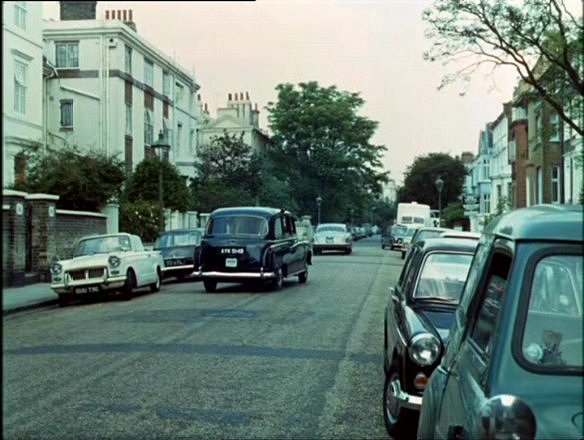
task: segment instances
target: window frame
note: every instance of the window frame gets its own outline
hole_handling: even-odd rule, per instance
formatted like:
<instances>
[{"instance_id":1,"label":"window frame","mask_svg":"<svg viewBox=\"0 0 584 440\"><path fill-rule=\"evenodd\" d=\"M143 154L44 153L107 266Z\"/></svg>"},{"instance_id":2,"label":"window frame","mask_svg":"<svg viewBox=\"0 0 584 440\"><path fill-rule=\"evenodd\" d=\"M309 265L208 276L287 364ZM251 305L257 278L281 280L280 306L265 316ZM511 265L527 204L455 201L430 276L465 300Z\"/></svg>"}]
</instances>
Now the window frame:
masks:
<instances>
[{"instance_id":1,"label":"window frame","mask_svg":"<svg viewBox=\"0 0 584 440\"><path fill-rule=\"evenodd\" d=\"M125 46L124 59L124 67L127 74L132 75L132 51L133 53L132 47L126 44Z\"/></svg>"},{"instance_id":2,"label":"window frame","mask_svg":"<svg viewBox=\"0 0 584 440\"><path fill-rule=\"evenodd\" d=\"M154 128L153 111L146 108L144 110L144 144L148 146L152 145L154 141Z\"/></svg>"},{"instance_id":3,"label":"window frame","mask_svg":"<svg viewBox=\"0 0 584 440\"><path fill-rule=\"evenodd\" d=\"M560 166L554 164L551 168L551 203L556 204L560 204ZM554 173L557 175L554 177Z\"/></svg>"},{"instance_id":4,"label":"window frame","mask_svg":"<svg viewBox=\"0 0 584 440\"><path fill-rule=\"evenodd\" d=\"M71 129L74 125L74 105L72 99L60 99L60 128L67 129ZM69 115L69 121L63 116L66 114L65 109L70 108ZM67 124L64 122L68 122Z\"/></svg>"},{"instance_id":5,"label":"window frame","mask_svg":"<svg viewBox=\"0 0 584 440\"><path fill-rule=\"evenodd\" d=\"M26 5L27 2L23 1L14 1L14 24L18 27L25 31L27 30L27 19L28 11Z\"/></svg>"},{"instance_id":6,"label":"window frame","mask_svg":"<svg viewBox=\"0 0 584 440\"><path fill-rule=\"evenodd\" d=\"M79 40L65 40L61 41L55 41L55 53L56 69L79 69ZM62 60L59 55L59 47L66 47L64 65L59 64ZM70 63L71 60L69 59L70 55L69 50L71 47L76 49L75 54L75 59L76 63Z\"/></svg>"},{"instance_id":7,"label":"window frame","mask_svg":"<svg viewBox=\"0 0 584 440\"><path fill-rule=\"evenodd\" d=\"M26 100L27 90L28 64L15 58L14 63L14 102L13 109L15 113L22 115L26 115Z\"/></svg>"},{"instance_id":8,"label":"window frame","mask_svg":"<svg viewBox=\"0 0 584 440\"><path fill-rule=\"evenodd\" d=\"M154 62L148 58L144 57L144 84L149 87L154 88Z\"/></svg>"}]
</instances>

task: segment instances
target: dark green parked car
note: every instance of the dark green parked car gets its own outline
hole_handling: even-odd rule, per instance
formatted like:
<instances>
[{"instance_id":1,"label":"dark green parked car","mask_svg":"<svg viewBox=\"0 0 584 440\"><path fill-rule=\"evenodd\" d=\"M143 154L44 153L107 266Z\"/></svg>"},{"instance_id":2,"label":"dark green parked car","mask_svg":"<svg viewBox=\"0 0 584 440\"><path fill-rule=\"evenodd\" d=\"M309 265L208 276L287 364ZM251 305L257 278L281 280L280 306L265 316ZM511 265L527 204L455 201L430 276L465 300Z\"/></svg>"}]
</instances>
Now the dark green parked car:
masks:
<instances>
[{"instance_id":1,"label":"dark green parked car","mask_svg":"<svg viewBox=\"0 0 584 440\"><path fill-rule=\"evenodd\" d=\"M450 332L450 340L440 364L433 372L424 392L417 435L421 439L435 438L546 439L565 438L584 439L583 294L584 288L583 211L581 206L540 205L510 212L495 219L481 237Z\"/></svg>"}]
</instances>

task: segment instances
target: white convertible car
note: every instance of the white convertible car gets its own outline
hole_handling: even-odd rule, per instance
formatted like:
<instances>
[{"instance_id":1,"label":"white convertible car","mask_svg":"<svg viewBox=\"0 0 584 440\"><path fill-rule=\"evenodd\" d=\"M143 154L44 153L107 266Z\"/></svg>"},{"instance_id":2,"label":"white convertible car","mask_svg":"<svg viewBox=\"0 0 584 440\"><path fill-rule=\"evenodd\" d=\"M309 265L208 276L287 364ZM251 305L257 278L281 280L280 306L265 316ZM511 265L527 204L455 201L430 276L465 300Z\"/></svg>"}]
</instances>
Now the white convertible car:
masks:
<instances>
[{"instance_id":1,"label":"white convertible car","mask_svg":"<svg viewBox=\"0 0 584 440\"><path fill-rule=\"evenodd\" d=\"M125 233L86 236L79 240L75 247L73 258L55 262L51 266L51 287L59 296L59 303L62 307L67 304L69 300L107 292L121 292L127 300L132 298L134 289L142 287L149 287L153 293L160 290L162 269L165 265L159 251L146 251L139 236Z\"/></svg>"}]
</instances>

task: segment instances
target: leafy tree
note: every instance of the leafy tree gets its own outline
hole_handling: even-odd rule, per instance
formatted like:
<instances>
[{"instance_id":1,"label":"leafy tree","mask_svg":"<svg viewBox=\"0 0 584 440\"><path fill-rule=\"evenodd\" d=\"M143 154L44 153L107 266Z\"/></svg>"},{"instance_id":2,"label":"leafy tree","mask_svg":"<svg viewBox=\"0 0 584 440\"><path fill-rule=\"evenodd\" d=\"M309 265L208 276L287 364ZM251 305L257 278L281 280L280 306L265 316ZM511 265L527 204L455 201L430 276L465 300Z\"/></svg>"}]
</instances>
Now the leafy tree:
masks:
<instances>
[{"instance_id":1,"label":"leafy tree","mask_svg":"<svg viewBox=\"0 0 584 440\"><path fill-rule=\"evenodd\" d=\"M444 182L443 188L441 194L441 203L443 207L447 206L449 202L456 202L462 191L466 170L461 160L457 157L454 158L445 153L431 153L425 156L417 157L412 164L407 168L404 180L404 185L398 189L398 200L401 202L410 202L415 201L419 203L427 204L438 210L439 207L438 192L434 182L439 176Z\"/></svg>"},{"instance_id":2,"label":"leafy tree","mask_svg":"<svg viewBox=\"0 0 584 440\"><path fill-rule=\"evenodd\" d=\"M377 127L377 123L357 114L365 101L357 94L338 90L335 86L323 88L315 81L295 85L289 83L277 85L278 101L268 103L268 118L273 135L274 146L270 151L269 156L274 166L274 173L277 179L289 187L301 214L310 214L316 217L317 210L316 197L322 196L321 221L341 221L346 217L348 207L353 205L356 211L369 206L381 192L381 183L387 181L388 172L381 171L381 158L386 147L371 144L370 140Z\"/></svg>"},{"instance_id":3,"label":"leafy tree","mask_svg":"<svg viewBox=\"0 0 584 440\"><path fill-rule=\"evenodd\" d=\"M27 173L25 180L15 185L16 189L32 193L45 193L58 195L59 199L56 203L57 207L63 209L90 211L99 211L110 199L118 197L125 178L124 163L115 156L109 157L96 151L83 152L76 147L72 146L56 149L44 154L39 150L30 150L25 153Z\"/></svg>"},{"instance_id":4,"label":"leafy tree","mask_svg":"<svg viewBox=\"0 0 584 440\"><path fill-rule=\"evenodd\" d=\"M251 146L247 145L243 139L243 135L230 134L224 131L223 135L213 138L210 145L202 146L197 161L198 174L191 182L191 189L195 199L197 210L201 212L210 212L216 208L228 206L257 205L259 199L262 176L260 158Z\"/></svg>"},{"instance_id":5,"label":"leafy tree","mask_svg":"<svg viewBox=\"0 0 584 440\"><path fill-rule=\"evenodd\" d=\"M191 194L186 183L186 177L182 176L175 165L160 159L154 156L146 156L136 167L133 174L128 179L124 192L124 199L131 202L139 200L154 202L158 203L159 197L159 174L162 169L163 185L163 202L165 208L182 212L192 209L194 202Z\"/></svg>"},{"instance_id":6,"label":"leafy tree","mask_svg":"<svg viewBox=\"0 0 584 440\"><path fill-rule=\"evenodd\" d=\"M575 17L566 7L563 0L523 0L522 4L509 0L436 0L432 7L425 10L423 18L430 26L427 35L433 42L431 49L425 53L425 59L432 61L442 60L447 63L452 62L461 67L443 78L441 87L461 79L467 86L472 75L484 66L490 66L493 71L502 66L513 67L524 83L533 88L537 94L551 106L564 121L580 135L584 134L582 107L582 97L584 93L583 63L584 43L584 29L582 17ZM575 106L565 104L575 98Z\"/></svg>"},{"instance_id":7,"label":"leafy tree","mask_svg":"<svg viewBox=\"0 0 584 440\"><path fill-rule=\"evenodd\" d=\"M119 219L121 231L136 234L146 243L153 243L157 237L159 231L160 219L162 215L159 204L150 200L140 200L132 201L124 200L120 205Z\"/></svg>"},{"instance_id":8,"label":"leafy tree","mask_svg":"<svg viewBox=\"0 0 584 440\"><path fill-rule=\"evenodd\" d=\"M262 178L259 197L259 204L263 206L269 206L288 209L290 211L300 215L297 204L290 187L286 182L278 179L274 172L273 165L270 160L265 160L262 164L261 174Z\"/></svg>"}]
</instances>

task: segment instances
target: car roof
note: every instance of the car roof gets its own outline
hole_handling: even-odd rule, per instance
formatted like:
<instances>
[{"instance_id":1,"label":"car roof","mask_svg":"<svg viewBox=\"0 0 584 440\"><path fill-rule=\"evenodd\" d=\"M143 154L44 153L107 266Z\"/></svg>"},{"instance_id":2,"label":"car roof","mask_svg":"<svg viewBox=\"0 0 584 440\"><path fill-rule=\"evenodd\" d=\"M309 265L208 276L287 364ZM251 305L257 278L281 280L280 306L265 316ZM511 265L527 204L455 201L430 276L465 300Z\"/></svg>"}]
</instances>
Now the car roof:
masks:
<instances>
[{"instance_id":1,"label":"car roof","mask_svg":"<svg viewBox=\"0 0 584 440\"><path fill-rule=\"evenodd\" d=\"M490 223L484 233L509 238L513 240L538 240L561 241L582 242L584 237L583 224L583 207L578 205L539 205L513 210L498 217Z\"/></svg>"},{"instance_id":2,"label":"car roof","mask_svg":"<svg viewBox=\"0 0 584 440\"><path fill-rule=\"evenodd\" d=\"M323 225L330 226L340 226L345 227L347 226L343 223L320 223L320 224L316 226L325 226Z\"/></svg>"},{"instance_id":3,"label":"car roof","mask_svg":"<svg viewBox=\"0 0 584 440\"><path fill-rule=\"evenodd\" d=\"M465 252L467 251L474 252L478 245L478 241L473 239L453 238L446 238L439 237L435 238L430 238L416 242L416 246L420 246L424 252L439 250L456 251L461 251Z\"/></svg>"},{"instance_id":4,"label":"car roof","mask_svg":"<svg viewBox=\"0 0 584 440\"><path fill-rule=\"evenodd\" d=\"M420 227L416 230L420 232L423 231L433 231L442 232L446 232L451 231L447 228L431 227Z\"/></svg>"},{"instance_id":5,"label":"car roof","mask_svg":"<svg viewBox=\"0 0 584 440\"><path fill-rule=\"evenodd\" d=\"M219 208L214 210L211 214L212 217L217 216L226 215L247 214L264 216L265 217L274 215L280 213L283 209L268 207L246 206L240 207L233 207ZM292 215L289 211L283 210L287 214Z\"/></svg>"},{"instance_id":6,"label":"car roof","mask_svg":"<svg viewBox=\"0 0 584 440\"><path fill-rule=\"evenodd\" d=\"M169 230L164 231L160 233L160 235L165 234L177 233L190 232L204 232L204 228L200 227L195 227L197 228L181 228Z\"/></svg>"},{"instance_id":7,"label":"car roof","mask_svg":"<svg viewBox=\"0 0 584 440\"><path fill-rule=\"evenodd\" d=\"M445 230L441 235L441 237L456 238L465 238L478 240L480 238L481 234L477 232L466 231L450 230Z\"/></svg>"}]
</instances>

